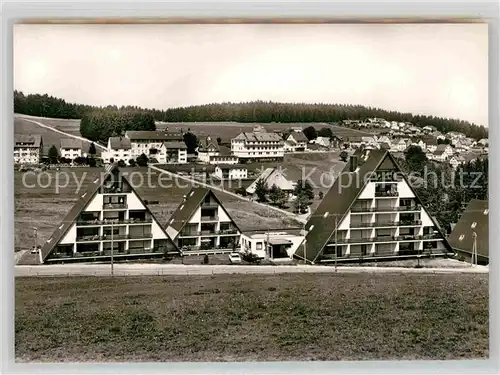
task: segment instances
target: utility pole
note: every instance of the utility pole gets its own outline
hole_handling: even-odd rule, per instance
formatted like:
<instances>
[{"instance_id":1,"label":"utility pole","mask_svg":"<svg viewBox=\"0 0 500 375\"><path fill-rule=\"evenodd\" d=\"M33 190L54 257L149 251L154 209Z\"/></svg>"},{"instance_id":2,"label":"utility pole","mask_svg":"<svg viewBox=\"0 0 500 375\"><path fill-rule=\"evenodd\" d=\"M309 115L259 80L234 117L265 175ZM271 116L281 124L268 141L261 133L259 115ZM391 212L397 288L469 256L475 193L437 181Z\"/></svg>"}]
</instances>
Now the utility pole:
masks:
<instances>
[{"instance_id":1,"label":"utility pole","mask_svg":"<svg viewBox=\"0 0 500 375\"><path fill-rule=\"evenodd\" d=\"M33 227L34 233L34 249L37 250L37 227Z\"/></svg>"},{"instance_id":2,"label":"utility pole","mask_svg":"<svg viewBox=\"0 0 500 375\"><path fill-rule=\"evenodd\" d=\"M336 213L335 215L335 259L335 272L337 272L337 245L338 247L337 240L337 230L338 218Z\"/></svg>"},{"instance_id":3,"label":"utility pole","mask_svg":"<svg viewBox=\"0 0 500 375\"><path fill-rule=\"evenodd\" d=\"M114 257L113 259L114 243L113 241L114 237L114 229L113 220L111 223L111 276L115 275L114 274Z\"/></svg>"},{"instance_id":4,"label":"utility pole","mask_svg":"<svg viewBox=\"0 0 500 375\"><path fill-rule=\"evenodd\" d=\"M306 266L307 262L307 252L306 235L307 235L306 230L306 224L304 221L303 225L304 241L304 263Z\"/></svg>"},{"instance_id":5,"label":"utility pole","mask_svg":"<svg viewBox=\"0 0 500 375\"><path fill-rule=\"evenodd\" d=\"M472 255L471 264L473 265L477 265L477 233L475 232L473 232L473 242Z\"/></svg>"}]
</instances>

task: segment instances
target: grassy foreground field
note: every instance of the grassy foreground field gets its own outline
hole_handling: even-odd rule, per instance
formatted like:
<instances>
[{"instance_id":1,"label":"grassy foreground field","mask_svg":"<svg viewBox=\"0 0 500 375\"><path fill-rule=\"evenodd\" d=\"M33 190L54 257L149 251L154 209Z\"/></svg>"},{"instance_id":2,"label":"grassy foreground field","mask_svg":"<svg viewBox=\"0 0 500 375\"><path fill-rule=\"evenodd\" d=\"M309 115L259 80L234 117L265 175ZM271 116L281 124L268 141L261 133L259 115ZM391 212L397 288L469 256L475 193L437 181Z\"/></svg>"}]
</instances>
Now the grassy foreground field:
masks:
<instances>
[{"instance_id":1,"label":"grassy foreground field","mask_svg":"<svg viewBox=\"0 0 500 375\"><path fill-rule=\"evenodd\" d=\"M436 359L488 358L488 275L345 274L341 275L290 274L263 277L248 275L224 275L208 277L44 278L16 278L15 323L15 354L18 361L236 361L303 360Z\"/></svg>"}]
</instances>

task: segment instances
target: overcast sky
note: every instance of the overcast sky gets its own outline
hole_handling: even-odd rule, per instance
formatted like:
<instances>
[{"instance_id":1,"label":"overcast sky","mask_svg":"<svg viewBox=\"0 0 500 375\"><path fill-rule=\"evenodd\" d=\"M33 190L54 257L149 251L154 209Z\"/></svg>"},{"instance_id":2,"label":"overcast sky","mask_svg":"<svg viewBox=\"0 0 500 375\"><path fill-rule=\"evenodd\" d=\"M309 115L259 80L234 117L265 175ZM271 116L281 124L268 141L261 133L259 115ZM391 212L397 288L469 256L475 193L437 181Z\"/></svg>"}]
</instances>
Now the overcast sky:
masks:
<instances>
[{"instance_id":1,"label":"overcast sky","mask_svg":"<svg viewBox=\"0 0 500 375\"><path fill-rule=\"evenodd\" d=\"M169 107L227 101L231 102L258 100L360 104L396 110L458 118L487 126L488 108L488 53L487 24L341 25L275 25L17 25L14 29L14 88L29 93L48 93L71 102L99 105L137 105L143 107L165 109Z\"/></svg>"}]
</instances>

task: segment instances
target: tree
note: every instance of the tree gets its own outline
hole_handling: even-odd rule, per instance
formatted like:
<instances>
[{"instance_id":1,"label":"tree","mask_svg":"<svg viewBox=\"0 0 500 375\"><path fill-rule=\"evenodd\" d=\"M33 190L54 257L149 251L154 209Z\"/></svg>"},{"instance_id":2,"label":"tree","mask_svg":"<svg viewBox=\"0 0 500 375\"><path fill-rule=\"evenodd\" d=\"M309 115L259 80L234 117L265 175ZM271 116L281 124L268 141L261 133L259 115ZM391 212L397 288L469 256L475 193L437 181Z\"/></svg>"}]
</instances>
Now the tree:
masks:
<instances>
[{"instance_id":1,"label":"tree","mask_svg":"<svg viewBox=\"0 0 500 375\"><path fill-rule=\"evenodd\" d=\"M221 145L222 141L221 137L217 137L217 139L216 140L218 145Z\"/></svg>"},{"instance_id":2,"label":"tree","mask_svg":"<svg viewBox=\"0 0 500 375\"><path fill-rule=\"evenodd\" d=\"M110 162L112 165L115 161L113 157L110 158Z\"/></svg>"},{"instance_id":3,"label":"tree","mask_svg":"<svg viewBox=\"0 0 500 375\"><path fill-rule=\"evenodd\" d=\"M89 155L90 155L94 156L96 153L96 148L94 143L93 141L90 145L89 150Z\"/></svg>"},{"instance_id":4,"label":"tree","mask_svg":"<svg viewBox=\"0 0 500 375\"><path fill-rule=\"evenodd\" d=\"M117 163L118 167L122 167L122 168L126 166L126 163L122 160L120 159Z\"/></svg>"},{"instance_id":5,"label":"tree","mask_svg":"<svg viewBox=\"0 0 500 375\"><path fill-rule=\"evenodd\" d=\"M88 163L88 162L87 158L83 157L79 156L81 157L76 157L73 161L74 164L79 165L84 165Z\"/></svg>"},{"instance_id":6,"label":"tree","mask_svg":"<svg viewBox=\"0 0 500 375\"><path fill-rule=\"evenodd\" d=\"M321 128L318 132L317 135L323 137L328 137L326 138L331 139L333 137L333 133L331 129L332 128L323 127L325 128Z\"/></svg>"},{"instance_id":7,"label":"tree","mask_svg":"<svg viewBox=\"0 0 500 375\"><path fill-rule=\"evenodd\" d=\"M183 138L187 148L187 153L191 154L195 152L195 151L198 146L198 140L195 134L191 133L192 132L188 132L183 135Z\"/></svg>"},{"instance_id":8,"label":"tree","mask_svg":"<svg viewBox=\"0 0 500 375\"><path fill-rule=\"evenodd\" d=\"M141 155L137 157L136 162L138 166L142 167L147 166L148 162L148 158L143 152Z\"/></svg>"},{"instance_id":9,"label":"tree","mask_svg":"<svg viewBox=\"0 0 500 375\"><path fill-rule=\"evenodd\" d=\"M299 213L303 213L306 211L309 204L309 200L304 191L301 191L296 197L293 203L294 208L295 212Z\"/></svg>"},{"instance_id":10,"label":"tree","mask_svg":"<svg viewBox=\"0 0 500 375\"><path fill-rule=\"evenodd\" d=\"M411 145L405 152L405 159L407 164L410 171L414 171L422 174L427 161L427 157L420 147L415 145Z\"/></svg>"},{"instance_id":11,"label":"tree","mask_svg":"<svg viewBox=\"0 0 500 375\"><path fill-rule=\"evenodd\" d=\"M136 161L134 159L130 159L128 162L128 164L132 167L134 167L136 165Z\"/></svg>"},{"instance_id":12,"label":"tree","mask_svg":"<svg viewBox=\"0 0 500 375\"><path fill-rule=\"evenodd\" d=\"M294 189L294 196L299 196L302 192L308 201L314 199L314 193L312 185L306 180L305 181L301 180L299 180L296 185Z\"/></svg>"},{"instance_id":13,"label":"tree","mask_svg":"<svg viewBox=\"0 0 500 375\"><path fill-rule=\"evenodd\" d=\"M452 143L451 139L446 138L442 139L444 138L440 138L436 140L438 141L437 142L438 146L440 144L447 144L451 145Z\"/></svg>"},{"instance_id":14,"label":"tree","mask_svg":"<svg viewBox=\"0 0 500 375\"><path fill-rule=\"evenodd\" d=\"M303 132L308 139L310 141L316 139L317 137L316 129L312 126L309 126L303 130Z\"/></svg>"},{"instance_id":15,"label":"tree","mask_svg":"<svg viewBox=\"0 0 500 375\"><path fill-rule=\"evenodd\" d=\"M339 156L341 161L346 162L347 162L349 156L347 152L346 151L342 151Z\"/></svg>"},{"instance_id":16,"label":"tree","mask_svg":"<svg viewBox=\"0 0 500 375\"><path fill-rule=\"evenodd\" d=\"M255 193L259 202L266 202L266 195L268 191L266 183L261 179L260 179L256 182Z\"/></svg>"},{"instance_id":17,"label":"tree","mask_svg":"<svg viewBox=\"0 0 500 375\"><path fill-rule=\"evenodd\" d=\"M91 157L87 159L87 162L90 167L96 167L97 163L96 159L93 157Z\"/></svg>"},{"instance_id":18,"label":"tree","mask_svg":"<svg viewBox=\"0 0 500 375\"><path fill-rule=\"evenodd\" d=\"M324 194L321 190L318 194L318 197L321 201L323 199L324 195Z\"/></svg>"},{"instance_id":19,"label":"tree","mask_svg":"<svg viewBox=\"0 0 500 375\"><path fill-rule=\"evenodd\" d=\"M269 198L271 202L279 207L283 206L286 200L286 193L280 188L275 184L273 184L273 185L269 191Z\"/></svg>"},{"instance_id":20,"label":"tree","mask_svg":"<svg viewBox=\"0 0 500 375\"><path fill-rule=\"evenodd\" d=\"M50 163L54 164L58 163L59 154L57 149L55 145L52 145L48 152L48 157L50 161Z\"/></svg>"}]
</instances>

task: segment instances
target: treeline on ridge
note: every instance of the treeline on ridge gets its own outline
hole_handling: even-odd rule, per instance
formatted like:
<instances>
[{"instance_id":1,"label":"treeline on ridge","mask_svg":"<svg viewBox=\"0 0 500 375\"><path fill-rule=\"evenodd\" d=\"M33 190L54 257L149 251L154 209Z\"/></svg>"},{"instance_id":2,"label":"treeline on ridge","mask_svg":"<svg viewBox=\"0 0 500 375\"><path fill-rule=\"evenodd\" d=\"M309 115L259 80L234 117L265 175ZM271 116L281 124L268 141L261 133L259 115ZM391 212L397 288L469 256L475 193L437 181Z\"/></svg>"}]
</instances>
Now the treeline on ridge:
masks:
<instances>
[{"instance_id":1,"label":"treeline on ridge","mask_svg":"<svg viewBox=\"0 0 500 375\"><path fill-rule=\"evenodd\" d=\"M155 121L174 122L240 122L247 123L251 122L266 123L303 123L316 122L339 123L345 120L362 120L375 117L385 119L389 121L410 122L418 126L435 126L440 132L458 131L477 139L488 137L488 132L486 128L463 120L411 114L358 105L291 103L280 103L261 101L238 103L216 103L184 107L170 108L165 110L140 108L136 106L110 106L102 107L68 103L62 99L47 95L33 94L26 95L19 91L14 91L14 113L46 117L76 119L83 119L88 112L92 111L95 117L96 111L109 111L117 113L130 112L141 112L150 114Z\"/></svg>"}]
</instances>

